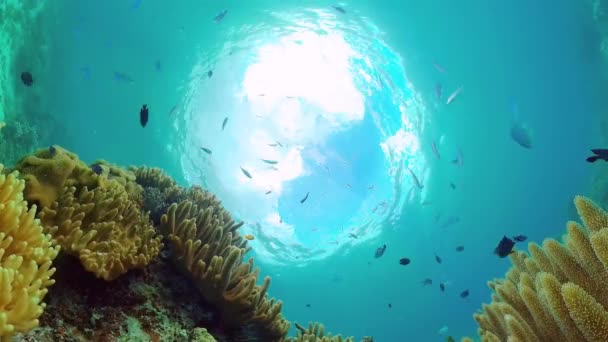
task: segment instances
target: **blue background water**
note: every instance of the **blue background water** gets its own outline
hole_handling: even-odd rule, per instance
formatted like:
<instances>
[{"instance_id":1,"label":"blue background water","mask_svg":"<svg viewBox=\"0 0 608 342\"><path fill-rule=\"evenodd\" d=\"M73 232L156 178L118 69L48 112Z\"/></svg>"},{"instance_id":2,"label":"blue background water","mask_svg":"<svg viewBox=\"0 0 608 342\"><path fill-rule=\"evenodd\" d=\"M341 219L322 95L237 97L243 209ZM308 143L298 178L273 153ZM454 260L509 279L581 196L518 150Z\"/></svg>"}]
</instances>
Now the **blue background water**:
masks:
<instances>
[{"instance_id":1,"label":"blue background water","mask_svg":"<svg viewBox=\"0 0 608 342\"><path fill-rule=\"evenodd\" d=\"M588 149L599 142L599 66L591 20L586 4L576 1L531 1L490 2L478 0L449 1L353 1L342 5L349 13L336 21L364 16L381 31L380 37L400 59L405 75L397 68L384 71L396 82L406 76L425 108L416 131L427 168L433 171L424 186L431 205L409 202L394 225L385 222L380 233L363 243L342 249L319 261L278 265L258 259L262 272L273 277L270 294L284 301L284 314L290 321L322 321L329 331L357 336L373 335L377 341L441 341L438 330L446 324L452 336L475 335L476 326L471 316L490 297L485 281L503 275L510 263L491 254L498 240L504 235L526 234L533 242L561 235L571 214L571 198L584 191L592 168L602 167L584 163ZM298 19L306 20L306 7L334 13L327 1L308 1L305 7L296 1L215 2L183 1L176 5L157 0L88 2L69 0L56 10L55 26L47 28L53 39L50 74L37 75L48 96L49 110L63 122L67 130L53 140L90 161L101 158L125 165L140 164L160 166L183 183L189 178L181 165L191 117L206 113L184 113L185 102L189 101L194 70L220 64L229 49L246 54L263 43L267 29L278 35L288 22L278 20L268 12L303 13ZM365 155L349 176L364 186L380 177L383 155L377 143L382 135L372 127L368 111L364 123L330 142L337 148ZM524 121L533 131L533 148L525 151L508 137L515 104L518 109L517 119ZM349 216L365 195L355 196L343 204L338 199L327 209L337 217ZM437 104L433 90L437 81L443 85L443 99L461 84L464 90L451 105ZM393 108L394 95L387 86L374 97L378 107ZM144 130L139 126L138 111L143 102L152 108L150 123ZM231 94L210 93L196 92L206 102L231 101ZM445 229L439 228L435 216L459 216L460 222ZM440 161L431 154L430 143L444 135ZM450 163L458 147L463 151L464 165L459 168ZM219 26L211 20L224 7L230 12ZM374 250L385 242L388 247L383 258L373 259ZM130 75L132 82L116 80L112 74L117 71ZM316 184L302 183L294 188L297 196ZM302 241L316 241L311 232L299 230ZM400 112L386 109L382 114L398 121ZM412 263L405 268L397 263L400 257L411 257ZM421 287L420 280L428 277L434 280L433 287ZM353 44L375 44L374 40L360 41L350 31ZM439 292L438 281L449 282L445 293ZM434 60L448 70L442 74L433 67ZM470 297L462 300L457 294L470 288ZM210 82L222 82L222 75L216 71ZM433 253L443 256L443 264L435 263ZM306 225L306 212L295 220ZM465 252L457 253L453 248L464 244ZM172 116L168 113L176 103L179 108ZM335 226L342 219L327 218ZM456 190L449 189L449 181L457 184ZM225 81L221 91L230 90ZM373 36L360 31L362 37Z\"/></svg>"}]
</instances>

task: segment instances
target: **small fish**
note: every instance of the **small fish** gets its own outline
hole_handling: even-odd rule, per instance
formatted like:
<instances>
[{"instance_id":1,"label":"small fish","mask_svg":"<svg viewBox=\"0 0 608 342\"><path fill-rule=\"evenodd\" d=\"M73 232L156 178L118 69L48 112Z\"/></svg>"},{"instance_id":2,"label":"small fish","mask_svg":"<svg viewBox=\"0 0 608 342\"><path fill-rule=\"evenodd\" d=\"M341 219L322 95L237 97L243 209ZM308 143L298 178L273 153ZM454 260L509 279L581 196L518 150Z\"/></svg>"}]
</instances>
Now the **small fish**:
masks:
<instances>
[{"instance_id":1,"label":"small fish","mask_svg":"<svg viewBox=\"0 0 608 342\"><path fill-rule=\"evenodd\" d=\"M349 233L349 237L356 239L358 239L358 236L354 233Z\"/></svg>"},{"instance_id":2,"label":"small fish","mask_svg":"<svg viewBox=\"0 0 608 342\"><path fill-rule=\"evenodd\" d=\"M128 75L125 73L117 71L114 71L113 75L114 75L114 80L128 83L132 83L134 82L132 78Z\"/></svg>"},{"instance_id":3,"label":"small fish","mask_svg":"<svg viewBox=\"0 0 608 342\"><path fill-rule=\"evenodd\" d=\"M226 125L228 121L228 117L225 117L225 118L222 123L222 130L224 130Z\"/></svg>"},{"instance_id":4,"label":"small fish","mask_svg":"<svg viewBox=\"0 0 608 342\"><path fill-rule=\"evenodd\" d=\"M452 160L452 163L457 166L460 167L464 166L463 165L463 156L462 152L460 148L458 148L456 159Z\"/></svg>"},{"instance_id":5,"label":"small fish","mask_svg":"<svg viewBox=\"0 0 608 342\"><path fill-rule=\"evenodd\" d=\"M240 167L241 170L244 175L249 178L252 179L252 177L250 173L246 170L244 168Z\"/></svg>"},{"instance_id":6,"label":"small fish","mask_svg":"<svg viewBox=\"0 0 608 342\"><path fill-rule=\"evenodd\" d=\"M213 152L209 149L205 147L201 147L201 150L205 152L206 153L211 155L212 153Z\"/></svg>"},{"instance_id":7,"label":"small fish","mask_svg":"<svg viewBox=\"0 0 608 342\"><path fill-rule=\"evenodd\" d=\"M149 110L146 104L144 104L140 110L140 123L142 127L145 127L148 121Z\"/></svg>"},{"instance_id":8,"label":"small fish","mask_svg":"<svg viewBox=\"0 0 608 342\"><path fill-rule=\"evenodd\" d=\"M458 95L462 92L463 88L463 86L461 86L455 90L448 98L446 102L446 105L448 105L453 102Z\"/></svg>"},{"instance_id":9,"label":"small fish","mask_svg":"<svg viewBox=\"0 0 608 342\"><path fill-rule=\"evenodd\" d=\"M155 69L157 72L161 71L161 64L160 60L156 60L154 64L155 68Z\"/></svg>"},{"instance_id":10,"label":"small fish","mask_svg":"<svg viewBox=\"0 0 608 342\"><path fill-rule=\"evenodd\" d=\"M467 298L469 295L469 290L468 289L464 290L464 291L460 293L460 297L463 298Z\"/></svg>"},{"instance_id":11,"label":"small fish","mask_svg":"<svg viewBox=\"0 0 608 342\"><path fill-rule=\"evenodd\" d=\"M522 235L517 235L512 238L512 239L517 242L521 242L526 241L527 237L528 236Z\"/></svg>"},{"instance_id":12,"label":"small fish","mask_svg":"<svg viewBox=\"0 0 608 342\"><path fill-rule=\"evenodd\" d=\"M440 83L436 83L434 88L436 97L438 101L440 101L442 96L442 85Z\"/></svg>"},{"instance_id":13,"label":"small fish","mask_svg":"<svg viewBox=\"0 0 608 342\"><path fill-rule=\"evenodd\" d=\"M276 142L275 144L266 144L271 147L276 147L277 146Z\"/></svg>"},{"instance_id":14,"label":"small fish","mask_svg":"<svg viewBox=\"0 0 608 342\"><path fill-rule=\"evenodd\" d=\"M436 62L434 62L432 63L435 69L441 73L445 73L446 69L442 66Z\"/></svg>"},{"instance_id":15,"label":"small fish","mask_svg":"<svg viewBox=\"0 0 608 342\"><path fill-rule=\"evenodd\" d=\"M440 283L439 285L440 289L441 292L445 292L445 285L444 283Z\"/></svg>"},{"instance_id":16,"label":"small fish","mask_svg":"<svg viewBox=\"0 0 608 342\"><path fill-rule=\"evenodd\" d=\"M277 140L276 144L280 147L283 147L283 145L279 142Z\"/></svg>"},{"instance_id":17,"label":"small fish","mask_svg":"<svg viewBox=\"0 0 608 342\"><path fill-rule=\"evenodd\" d=\"M375 252L375 258L379 258L382 257L386 249L387 245L385 244L383 244L383 246L377 248Z\"/></svg>"},{"instance_id":18,"label":"small fish","mask_svg":"<svg viewBox=\"0 0 608 342\"><path fill-rule=\"evenodd\" d=\"M310 193L308 191L307 193L300 201L300 203L304 203L308 198Z\"/></svg>"},{"instance_id":19,"label":"small fish","mask_svg":"<svg viewBox=\"0 0 608 342\"><path fill-rule=\"evenodd\" d=\"M494 254L495 254L501 258L505 258L506 257L513 252L513 248L515 244L515 242L505 236L503 236L496 248L495 247Z\"/></svg>"},{"instance_id":20,"label":"small fish","mask_svg":"<svg viewBox=\"0 0 608 342\"><path fill-rule=\"evenodd\" d=\"M278 161L274 160L270 160L262 159L260 160L263 161L265 163L273 165L278 164Z\"/></svg>"},{"instance_id":21,"label":"small fish","mask_svg":"<svg viewBox=\"0 0 608 342\"><path fill-rule=\"evenodd\" d=\"M433 282L431 278L426 278L420 283L424 286L431 286Z\"/></svg>"},{"instance_id":22,"label":"small fish","mask_svg":"<svg viewBox=\"0 0 608 342\"><path fill-rule=\"evenodd\" d=\"M368 187L368 190L370 190L374 189L375 185L372 185Z\"/></svg>"},{"instance_id":23,"label":"small fish","mask_svg":"<svg viewBox=\"0 0 608 342\"><path fill-rule=\"evenodd\" d=\"M330 173L330 171L328 167L326 166L324 166L327 172Z\"/></svg>"},{"instance_id":24,"label":"small fish","mask_svg":"<svg viewBox=\"0 0 608 342\"><path fill-rule=\"evenodd\" d=\"M227 9L224 9L215 16L213 20L216 23L220 23L224 18L227 15L228 11Z\"/></svg>"},{"instance_id":25,"label":"small fish","mask_svg":"<svg viewBox=\"0 0 608 342\"><path fill-rule=\"evenodd\" d=\"M306 307L309 308L311 307L311 304L306 304Z\"/></svg>"},{"instance_id":26,"label":"small fish","mask_svg":"<svg viewBox=\"0 0 608 342\"><path fill-rule=\"evenodd\" d=\"M91 169L95 174L100 175L102 174L103 170L103 169L100 164L92 164L91 167Z\"/></svg>"},{"instance_id":27,"label":"small fish","mask_svg":"<svg viewBox=\"0 0 608 342\"><path fill-rule=\"evenodd\" d=\"M410 264L411 262L412 261L408 258L402 258L399 260L399 264L405 266Z\"/></svg>"},{"instance_id":28,"label":"small fish","mask_svg":"<svg viewBox=\"0 0 608 342\"><path fill-rule=\"evenodd\" d=\"M135 0L132 5L131 8L131 9L135 9L139 8L141 4L144 1L142 0Z\"/></svg>"},{"instance_id":29,"label":"small fish","mask_svg":"<svg viewBox=\"0 0 608 342\"><path fill-rule=\"evenodd\" d=\"M332 8L333 8L337 11L343 14L346 14L346 10L341 7L337 6L332 6Z\"/></svg>"},{"instance_id":30,"label":"small fish","mask_svg":"<svg viewBox=\"0 0 608 342\"><path fill-rule=\"evenodd\" d=\"M30 87L33 83L34 82L32 74L28 71L25 71L20 74L20 77L24 85Z\"/></svg>"},{"instance_id":31,"label":"small fish","mask_svg":"<svg viewBox=\"0 0 608 342\"><path fill-rule=\"evenodd\" d=\"M207 73L208 78L211 78L213 75L213 71L211 70L210 69Z\"/></svg>"},{"instance_id":32,"label":"small fish","mask_svg":"<svg viewBox=\"0 0 608 342\"><path fill-rule=\"evenodd\" d=\"M270 190L266 192L265 191L265 195L267 195L273 192Z\"/></svg>"},{"instance_id":33,"label":"small fish","mask_svg":"<svg viewBox=\"0 0 608 342\"><path fill-rule=\"evenodd\" d=\"M455 248L455 249L457 252L461 252L464 251L464 246L460 245Z\"/></svg>"},{"instance_id":34,"label":"small fish","mask_svg":"<svg viewBox=\"0 0 608 342\"><path fill-rule=\"evenodd\" d=\"M452 225L453 225L460 222L460 218L457 216L449 216L440 227L441 229L445 229Z\"/></svg>"},{"instance_id":35,"label":"small fish","mask_svg":"<svg viewBox=\"0 0 608 342\"><path fill-rule=\"evenodd\" d=\"M433 141L432 144L432 149L433 153L438 160L442 159L440 158L440 154L436 145L435 141Z\"/></svg>"},{"instance_id":36,"label":"small fish","mask_svg":"<svg viewBox=\"0 0 608 342\"><path fill-rule=\"evenodd\" d=\"M263 93L261 93L256 96L263 97L267 94Z\"/></svg>"},{"instance_id":37,"label":"small fish","mask_svg":"<svg viewBox=\"0 0 608 342\"><path fill-rule=\"evenodd\" d=\"M245 239L251 241L255 239L255 237L254 236L250 234L247 234L243 236Z\"/></svg>"},{"instance_id":38,"label":"small fish","mask_svg":"<svg viewBox=\"0 0 608 342\"><path fill-rule=\"evenodd\" d=\"M586 161L590 163L594 163L595 161L600 160L608 161L608 149L592 149L591 151L594 155L587 158L586 157Z\"/></svg>"},{"instance_id":39,"label":"small fish","mask_svg":"<svg viewBox=\"0 0 608 342\"><path fill-rule=\"evenodd\" d=\"M456 185L452 182L450 182L450 188L451 186L452 190L455 190L456 189Z\"/></svg>"},{"instance_id":40,"label":"small fish","mask_svg":"<svg viewBox=\"0 0 608 342\"><path fill-rule=\"evenodd\" d=\"M168 114L170 116L174 114L177 110L178 109L178 105L174 105L170 110Z\"/></svg>"},{"instance_id":41,"label":"small fish","mask_svg":"<svg viewBox=\"0 0 608 342\"><path fill-rule=\"evenodd\" d=\"M284 96L288 99L294 99L298 97L295 96Z\"/></svg>"},{"instance_id":42,"label":"small fish","mask_svg":"<svg viewBox=\"0 0 608 342\"><path fill-rule=\"evenodd\" d=\"M414 184L417 188L421 189L425 188L424 187L420 182L418 178L412 170L408 167L408 169L410 173L412 176Z\"/></svg>"},{"instance_id":43,"label":"small fish","mask_svg":"<svg viewBox=\"0 0 608 342\"><path fill-rule=\"evenodd\" d=\"M347 183L346 185L350 188L352 189L352 185L351 185Z\"/></svg>"},{"instance_id":44,"label":"small fish","mask_svg":"<svg viewBox=\"0 0 608 342\"><path fill-rule=\"evenodd\" d=\"M55 147L52 144L50 147L49 145L48 151L50 156L53 157L55 156L57 151Z\"/></svg>"},{"instance_id":45,"label":"small fish","mask_svg":"<svg viewBox=\"0 0 608 342\"><path fill-rule=\"evenodd\" d=\"M513 141L515 141L519 145L524 148L528 149L532 148L532 140L530 131L527 127L520 123L514 123L511 127L510 131L510 135Z\"/></svg>"},{"instance_id":46,"label":"small fish","mask_svg":"<svg viewBox=\"0 0 608 342\"><path fill-rule=\"evenodd\" d=\"M279 169L275 166L272 165L267 168L275 171L279 171Z\"/></svg>"},{"instance_id":47,"label":"small fish","mask_svg":"<svg viewBox=\"0 0 608 342\"><path fill-rule=\"evenodd\" d=\"M443 263L442 262L441 256L440 258L436 253L435 255L435 261L439 264Z\"/></svg>"}]
</instances>

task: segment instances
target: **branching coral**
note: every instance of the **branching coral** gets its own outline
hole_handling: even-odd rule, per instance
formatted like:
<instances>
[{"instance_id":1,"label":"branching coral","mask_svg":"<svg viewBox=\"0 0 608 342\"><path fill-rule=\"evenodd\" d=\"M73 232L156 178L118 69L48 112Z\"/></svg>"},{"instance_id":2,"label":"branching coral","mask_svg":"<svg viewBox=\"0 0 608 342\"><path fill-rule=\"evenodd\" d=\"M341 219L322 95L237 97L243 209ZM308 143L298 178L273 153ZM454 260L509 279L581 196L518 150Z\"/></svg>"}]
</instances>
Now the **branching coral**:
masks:
<instances>
[{"instance_id":1,"label":"branching coral","mask_svg":"<svg viewBox=\"0 0 608 342\"><path fill-rule=\"evenodd\" d=\"M608 292L605 287L608 282L608 214L586 198L577 195L575 204L584 226L569 221L562 243L552 239L545 240L542 247L533 243L528 244L530 255L521 252L513 253L510 257L513 263L504 280L496 280L489 283L490 288L495 291L492 304L484 304L483 311L473 316L480 326L479 331L483 341L608 341Z\"/></svg>"},{"instance_id":2,"label":"branching coral","mask_svg":"<svg viewBox=\"0 0 608 342\"><path fill-rule=\"evenodd\" d=\"M297 323L295 323L296 329L296 338L288 338L283 341L288 342L354 342L354 337L342 338L339 334L333 338L331 334L325 335L325 330L323 325L317 322L309 322L308 328L305 328ZM367 337L365 339L373 341L373 338Z\"/></svg>"},{"instance_id":3,"label":"branching coral","mask_svg":"<svg viewBox=\"0 0 608 342\"><path fill-rule=\"evenodd\" d=\"M39 221L35 219L35 207L29 210L23 197L24 181L18 179L16 171L6 176L2 172L4 167L0 164L0 339L9 341L15 332L25 332L38 325L38 318L42 313L45 306L42 301L47 292L47 288L55 282L51 278L55 270L52 266L52 261L57 255L59 248L51 245L50 237L44 234Z\"/></svg>"},{"instance_id":4,"label":"branching coral","mask_svg":"<svg viewBox=\"0 0 608 342\"><path fill-rule=\"evenodd\" d=\"M166 214L161 217L161 230L170 242L174 252L174 261L192 276L204 298L220 310L226 323L232 327L248 323L258 325L267 335L268 340L277 341L284 338L289 328L289 324L281 315L282 302L269 300L266 293L271 279L266 276L262 286L256 285L259 269L253 270L253 259L243 264L246 242L236 231L243 223L237 224L232 220L225 221L223 209L217 201L201 208L189 201L184 201L179 204L172 204Z\"/></svg>"},{"instance_id":5,"label":"branching coral","mask_svg":"<svg viewBox=\"0 0 608 342\"><path fill-rule=\"evenodd\" d=\"M159 252L162 246L160 237L156 236L154 228L149 221L147 214L141 212L136 204L129 197L124 187L115 180L108 180L106 186L96 188L90 191L85 187L78 191L75 187L66 187L60 196L51 207L43 208L40 214L40 218L44 226L66 253L79 257L84 267L98 276L106 280L112 280L130 269L141 268L147 265Z\"/></svg>"}]
</instances>

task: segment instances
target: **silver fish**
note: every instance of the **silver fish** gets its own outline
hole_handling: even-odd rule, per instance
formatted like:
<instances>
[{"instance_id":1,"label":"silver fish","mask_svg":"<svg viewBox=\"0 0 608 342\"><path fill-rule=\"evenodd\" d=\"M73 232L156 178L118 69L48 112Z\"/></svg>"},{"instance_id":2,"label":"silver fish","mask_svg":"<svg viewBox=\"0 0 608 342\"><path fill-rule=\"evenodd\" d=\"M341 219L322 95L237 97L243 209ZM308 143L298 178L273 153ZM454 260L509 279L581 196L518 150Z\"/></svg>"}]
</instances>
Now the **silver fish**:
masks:
<instances>
[{"instance_id":1,"label":"silver fish","mask_svg":"<svg viewBox=\"0 0 608 342\"><path fill-rule=\"evenodd\" d=\"M436 157L439 161L440 159L440 155L435 142L434 140L432 143L432 149L433 153Z\"/></svg>"},{"instance_id":2,"label":"silver fish","mask_svg":"<svg viewBox=\"0 0 608 342\"><path fill-rule=\"evenodd\" d=\"M228 117L227 117L223 120L222 125L222 129L223 131L228 121Z\"/></svg>"},{"instance_id":3,"label":"silver fish","mask_svg":"<svg viewBox=\"0 0 608 342\"><path fill-rule=\"evenodd\" d=\"M446 105L448 105L453 102L458 95L462 92L463 88L463 86L461 86L455 90L448 98L446 102Z\"/></svg>"},{"instance_id":4,"label":"silver fish","mask_svg":"<svg viewBox=\"0 0 608 342\"><path fill-rule=\"evenodd\" d=\"M423 189L424 186L423 186L414 172L409 167L407 168L412 176L413 180L414 183L417 188L422 189Z\"/></svg>"},{"instance_id":5,"label":"silver fish","mask_svg":"<svg viewBox=\"0 0 608 342\"><path fill-rule=\"evenodd\" d=\"M263 161L265 163L269 164L274 165L278 164L278 161L274 160L270 160L262 159L260 160Z\"/></svg>"},{"instance_id":6,"label":"silver fish","mask_svg":"<svg viewBox=\"0 0 608 342\"><path fill-rule=\"evenodd\" d=\"M200 149L208 154L212 154L212 151L209 149L204 147L200 147L202 148Z\"/></svg>"},{"instance_id":7,"label":"silver fish","mask_svg":"<svg viewBox=\"0 0 608 342\"><path fill-rule=\"evenodd\" d=\"M252 179L252 177L250 173L246 170L244 168L240 167L241 170L245 176L251 179Z\"/></svg>"}]
</instances>

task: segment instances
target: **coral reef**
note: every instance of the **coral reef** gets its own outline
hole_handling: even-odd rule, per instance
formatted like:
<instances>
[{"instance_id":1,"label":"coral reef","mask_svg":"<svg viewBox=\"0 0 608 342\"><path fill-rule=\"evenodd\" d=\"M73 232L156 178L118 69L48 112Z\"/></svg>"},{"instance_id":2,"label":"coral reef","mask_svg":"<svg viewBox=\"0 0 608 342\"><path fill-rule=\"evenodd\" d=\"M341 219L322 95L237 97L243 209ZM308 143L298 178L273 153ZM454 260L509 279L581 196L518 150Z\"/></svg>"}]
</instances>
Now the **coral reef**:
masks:
<instances>
[{"instance_id":1,"label":"coral reef","mask_svg":"<svg viewBox=\"0 0 608 342\"><path fill-rule=\"evenodd\" d=\"M289 338L285 339L285 342L354 342L354 337L342 338L339 334L333 338L331 334L325 335L325 330L323 325L317 322L309 322L308 328L305 328L297 323L295 323L296 329L296 338ZM373 338L365 336L363 341L373 341Z\"/></svg>"},{"instance_id":2,"label":"coral reef","mask_svg":"<svg viewBox=\"0 0 608 342\"><path fill-rule=\"evenodd\" d=\"M235 328L244 323L250 324L253 329L266 336L268 340L277 341L285 337L289 328L289 323L281 315L282 302L269 300L266 293L271 279L266 277L262 285L256 285L259 270L253 270L253 260L243 263L246 241L235 232L243 223L237 224L232 220L225 221L219 202L201 208L187 200L170 206L168 211L161 219L161 231L167 238L173 250L172 258L180 268L191 275L204 298L218 308L227 327Z\"/></svg>"},{"instance_id":3,"label":"coral reef","mask_svg":"<svg viewBox=\"0 0 608 342\"><path fill-rule=\"evenodd\" d=\"M2 164L0 167L0 314L0 338L9 340L14 333L27 331L39 325L38 318L42 313L45 305L42 301L47 293L49 287L55 283L51 278L55 271L52 266L52 262L58 254L59 248L51 245L50 236L45 235L39 221L35 219L35 208L29 209L23 197L24 181L17 178L17 171L4 176Z\"/></svg>"},{"instance_id":4,"label":"coral reef","mask_svg":"<svg viewBox=\"0 0 608 342\"><path fill-rule=\"evenodd\" d=\"M608 341L608 293L605 289L608 279L608 214L586 197L577 196L574 202L584 226L574 222L568 222L567 231L561 243L553 239L545 239L542 247L534 243L529 244L529 255L522 252L515 252L510 256L513 266L507 273L505 279L490 281L489 286L494 291L492 303L483 305L483 311L473 316L479 325L479 333L483 341L595 341Z\"/></svg>"},{"instance_id":5,"label":"coral reef","mask_svg":"<svg viewBox=\"0 0 608 342\"><path fill-rule=\"evenodd\" d=\"M161 238L157 236L154 228L149 221L147 214L141 212L139 208L129 197L125 188L115 180L108 180L105 187L99 187L89 191L87 187L82 188L78 193L75 187L65 187L63 192L51 207L43 208L39 215L44 227L50 234L55 242L63 247L64 252L79 257L85 269L105 280L112 280L131 269L142 268L149 264L151 260L157 256L162 247Z\"/></svg>"}]
</instances>

